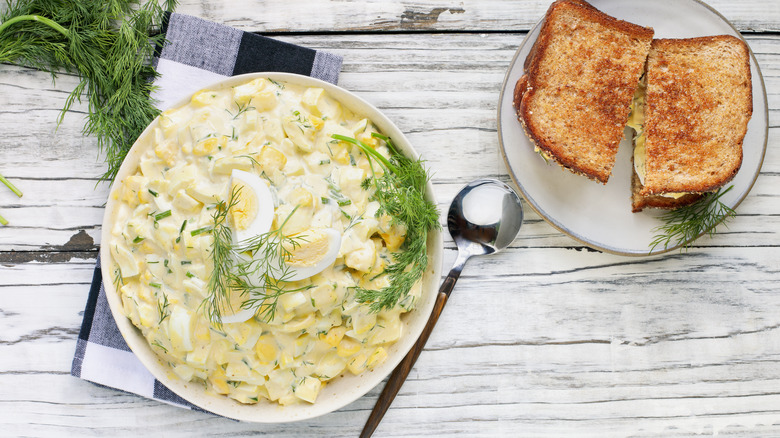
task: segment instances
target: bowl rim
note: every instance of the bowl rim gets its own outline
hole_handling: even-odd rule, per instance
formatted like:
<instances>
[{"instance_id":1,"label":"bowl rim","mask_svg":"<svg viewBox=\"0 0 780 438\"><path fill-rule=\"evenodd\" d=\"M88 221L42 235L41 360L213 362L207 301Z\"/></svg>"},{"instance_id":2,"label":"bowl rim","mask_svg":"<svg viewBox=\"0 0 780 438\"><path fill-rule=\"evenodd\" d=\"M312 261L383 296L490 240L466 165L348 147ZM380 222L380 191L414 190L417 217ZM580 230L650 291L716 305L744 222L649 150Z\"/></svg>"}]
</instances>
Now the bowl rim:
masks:
<instances>
[{"instance_id":1,"label":"bowl rim","mask_svg":"<svg viewBox=\"0 0 780 438\"><path fill-rule=\"evenodd\" d=\"M435 229L428 234L428 249L429 263L423 278L422 294L416 308L401 317L405 332L400 339L388 348L388 358L379 366L355 376L344 373L324 387L314 404L302 403L282 407L275 402L264 401L251 405L242 404L226 396L218 396L206 393L198 382L182 382L152 349L141 333L122 312L122 301L112 281L104 281L113 278L111 254L105 249L111 240L114 223L112 219L114 209L121 203L113 196L121 186L124 179L137 169L146 138L152 134L159 121L159 115L147 127L132 146L118 172L108 196L102 223L100 261L106 296L113 317L129 348L149 372L165 386L191 404L217 415L244 421L260 423L282 423L311 419L337 410L355 401L380 383L403 359L419 337L432 312L441 275L443 244L442 229ZM193 91L193 93L178 101L168 109L178 108L190 102L192 95L202 90L214 90L237 86L259 77L296 85L320 87L343 106L373 122L381 132L391 138L398 149L410 158L419 159L419 155L400 129L373 105L351 92L325 81L297 74L274 72L258 72L229 77ZM437 205L430 178L426 185L426 198Z\"/></svg>"}]
</instances>

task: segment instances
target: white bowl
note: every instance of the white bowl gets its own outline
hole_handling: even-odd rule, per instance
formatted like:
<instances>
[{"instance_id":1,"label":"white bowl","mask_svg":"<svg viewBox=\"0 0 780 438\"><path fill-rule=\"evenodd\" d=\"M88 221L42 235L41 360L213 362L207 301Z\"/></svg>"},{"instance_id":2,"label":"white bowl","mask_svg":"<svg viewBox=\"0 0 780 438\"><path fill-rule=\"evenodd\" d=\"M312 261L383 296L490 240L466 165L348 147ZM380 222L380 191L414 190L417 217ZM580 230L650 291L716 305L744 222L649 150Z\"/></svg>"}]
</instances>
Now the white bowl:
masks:
<instances>
[{"instance_id":1,"label":"white bowl","mask_svg":"<svg viewBox=\"0 0 780 438\"><path fill-rule=\"evenodd\" d=\"M102 271L107 298L114 318L122 335L133 352L156 379L187 401L201 408L219 415L239 420L263 423L276 423L297 421L316 417L342 408L365 394L388 376L417 340L431 313L439 284L442 256L442 232L437 230L430 233L428 239L429 265L423 278L423 292L415 310L406 314L401 318L405 329L402 337L388 348L388 356L384 363L357 376L346 373L325 385L314 404L302 403L285 407L265 400L253 405L244 405L224 396L217 396L206 393L202 384L194 382L185 382L174 375L170 367L155 354L141 333L122 312L122 303L112 281L104 281L113 278L111 257L108 251L101 251ZM417 158L417 154L398 127L372 105L353 94L332 84L305 76L285 73L254 73L229 78L204 88L215 89L235 86L253 79L265 77L276 81L323 88L344 106L374 122L381 132L391 138L398 149L407 156ZM115 184L107 203L102 227L102 243L110 242L115 210L120 202L113 200L113 192L121 187L120 182L136 170L143 151L142 140L151 135L158 122L157 118L141 135L126 157L117 175ZM429 181L426 188L426 198L435 203L432 186ZM172 107L179 107L191 101L189 96Z\"/></svg>"}]
</instances>

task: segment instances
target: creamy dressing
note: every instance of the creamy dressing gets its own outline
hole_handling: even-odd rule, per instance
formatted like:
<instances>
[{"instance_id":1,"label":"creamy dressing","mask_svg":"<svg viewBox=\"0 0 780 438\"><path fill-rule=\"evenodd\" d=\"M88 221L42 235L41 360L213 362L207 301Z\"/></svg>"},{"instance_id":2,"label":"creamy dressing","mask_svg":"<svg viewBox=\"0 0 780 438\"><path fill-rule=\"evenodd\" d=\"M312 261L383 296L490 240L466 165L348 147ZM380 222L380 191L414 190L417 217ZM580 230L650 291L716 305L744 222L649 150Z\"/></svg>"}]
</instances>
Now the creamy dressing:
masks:
<instances>
[{"instance_id":1,"label":"creamy dressing","mask_svg":"<svg viewBox=\"0 0 780 438\"><path fill-rule=\"evenodd\" d=\"M384 270L406 234L385 215L376 215L379 205L371 199L373 187L365 190L362 181L383 171L351 144L331 139L332 133L357 138L389 158L387 146L370 134L377 131L372 122L354 114L319 89L257 79L235 87L197 92L188 104L162 114L152 136L148 137L136 172L121 181L111 193L120 203L108 245L125 314L146 338L154 351L169 363L175 375L186 381L200 381L210 393L226 395L242 403L255 403L264 398L284 405L304 401L313 403L324 383L347 371L356 375L381 363L387 356L386 348L402 336L401 314L412 309L421 292L420 282L395 308L374 313L354 299L353 287L380 288L390 283ZM246 322L211 324L201 305L209 293L207 285L213 268L211 259L213 215L217 202L225 202L229 192L230 176L234 169L256 174L267 184L272 196L251 211L238 222L251 221L259 208L274 212L272 230L284 223L283 234L322 236L340 232L340 245L335 262L313 277L291 283L291 289L308 285L308 289L280 296L275 317L268 322L255 315ZM320 242L294 260L301 266L311 266L324 250ZM243 297L232 297L231 306L237 310Z\"/></svg>"}]
</instances>

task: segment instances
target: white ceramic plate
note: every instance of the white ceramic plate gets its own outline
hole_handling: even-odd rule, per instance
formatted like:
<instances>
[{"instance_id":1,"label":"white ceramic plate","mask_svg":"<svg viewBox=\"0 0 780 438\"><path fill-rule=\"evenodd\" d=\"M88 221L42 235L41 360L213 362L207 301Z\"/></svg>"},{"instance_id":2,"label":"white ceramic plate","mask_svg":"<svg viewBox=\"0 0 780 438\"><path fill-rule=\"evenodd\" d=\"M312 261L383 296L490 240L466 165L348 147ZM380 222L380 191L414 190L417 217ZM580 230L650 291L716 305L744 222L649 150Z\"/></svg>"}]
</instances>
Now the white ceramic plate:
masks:
<instances>
[{"instance_id":1,"label":"white ceramic plate","mask_svg":"<svg viewBox=\"0 0 780 438\"><path fill-rule=\"evenodd\" d=\"M132 351L155 377L174 392L186 400L206 410L229 418L260 423L279 423L308 419L337 410L362 396L382 381L404 357L419 337L432 311L440 278L442 246L442 231L431 232L428 240L429 266L424 276L422 297L415 310L403 316L404 334L400 340L388 348L388 357L383 364L358 376L346 373L330 382L323 388L314 404L303 403L282 407L275 403L263 402L253 405L241 404L227 397L210 395L205 392L202 384L185 382L175 377L170 368L159 359L140 332L122 312L122 302L111 281L104 283L109 304L119 329ZM284 73L256 73L232 77L204 89L217 89L235 86L255 78L265 77L282 82L324 88L332 97L357 114L361 114L373 121L382 133L393 139L395 145L407 156L417 158L417 154L403 134L391 121L372 105L344 89L310 77ZM151 135L157 124L156 119L141 135L119 170L116 181L121 181L136 170L140 157L144 151L144 138ZM118 203L110 194L106 207L102 231L102 242L110 242L114 215ZM101 251L102 272L104 280L113 278L111 257L108 251ZM427 198L435 203L431 182L426 186ZM189 96L173 106L178 107L191 101ZM117 183L111 193L122 186Z\"/></svg>"},{"instance_id":2,"label":"white ceramic plate","mask_svg":"<svg viewBox=\"0 0 780 438\"><path fill-rule=\"evenodd\" d=\"M509 67L503 84L498 107L498 128L501 151L512 178L531 207L551 225L575 239L595 249L616 254L641 256L650 254L650 244L655 234L653 229L663 223L658 218L660 211L631 212L630 199L630 185L632 144L627 139L621 143L612 175L605 186L565 171L555 164L547 165L538 155L523 130L512 105L514 85L523 73L523 64L540 30L541 20L527 36L518 49ZM704 3L694 0L591 0L592 4L602 11L619 19L654 28L656 38L685 38L710 35L727 34L742 38L738 31L722 16ZM755 57L751 50L751 70L753 90L753 112L743 144L743 162L740 170L732 182L735 187L722 197L722 202L734 208L745 198L752 187L760 171L766 147L768 130L768 113L765 86ZM675 248L664 249L659 247L652 254L658 254Z\"/></svg>"}]
</instances>

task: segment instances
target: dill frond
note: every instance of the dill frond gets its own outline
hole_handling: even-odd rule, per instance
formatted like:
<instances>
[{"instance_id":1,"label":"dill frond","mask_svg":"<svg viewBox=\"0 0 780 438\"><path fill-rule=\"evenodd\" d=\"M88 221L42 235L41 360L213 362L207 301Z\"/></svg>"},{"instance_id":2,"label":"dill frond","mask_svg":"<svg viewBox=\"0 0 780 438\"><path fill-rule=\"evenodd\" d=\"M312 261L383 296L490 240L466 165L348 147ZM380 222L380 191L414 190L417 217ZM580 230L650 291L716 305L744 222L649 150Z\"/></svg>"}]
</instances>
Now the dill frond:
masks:
<instances>
[{"instance_id":1,"label":"dill frond","mask_svg":"<svg viewBox=\"0 0 780 438\"><path fill-rule=\"evenodd\" d=\"M88 116L82 133L96 136L99 149L104 155L108 167L101 179L112 181L129 149L143 130L159 113L150 96L153 86L151 80L157 75L151 63L155 47L163 43L163 36L158 33L166 10L174 10L176 0L165 0L162 6L157 0L141 3L136 0L82 0L67 2L56 0L8 0L6 9L0 16L0 62L15 64L49 72L54 80L59 72L75 73L82 79L68 97L57 121L58 126L72 105L86 96L88 103Z\"/></svg>"},{"instance_id":2,"label":"dill frond","mask_svg":"<svg viewBox=\"0 0 780 438\"><path fill-rule=\"evenodd\" d=\"M162 291L163 299L158 301L159 324L161 324L164 320L170 316L170 311L168 308L170 304L167 295Z\"/></svg>"},{"instance_id":3,"label":"dill frond","mask_svg":"<svg viewBox=\"0 0 780 438\"><path fill-rule=\"evenodd\" d=\"M650 244L650 253L661 244L665 250L671 245L682 245L680 250L685 250L692 241L702 234L707 234L711 237L715 231L715 227L722 222L725 226L728 220L736 216L735 210L721 202L720 198L732 189L733 184L724 190L720 189L716 192L707 194L699 201L690 205L664 213L660 218L665 223L653 229L656 234Z\"/></svg>"},{"instance_id":4,"label":"dill frond","mask_svg":"<svg viewBox=\"0 0 780 438\"><path fill-rule=\"evenodd\" d=\"M260 319L267 322L275 319L278 299L283 295L308 289L313 286L290 287L290 282L293 272L287 262L291 259L293 251L300 246L305 239L299 236L286 236L283 231L285 225L298 209L297 205L285 219L278 228L240 243L235 248L235 252L251 254L251 259L237 265L233 278L234 287L241 295L249 297L242 303L242 309L255 308Z\"/></svg>"},{"instance_id":5,"label":"dill frond","mask_svg":"<svg viewBox=\"0 0 780 438\"><path fill-rule=\"evenodd\" d=\"M209 294L201 304L210 321L220 326L221 322L221 309L226 308L230 301L232 281L231 282L232 269L235 262L235 258L232 250L233 246L232 232L227 223L228 212L239 203L240 187L236 186L232 191L227 202L222 201L217 204L213 214L213 225L211 233L213 238L213 242L210 253L210 258L213 266L208 285Z\"/></svg>"},{"instance_id":6,"label":"dill frond","mask_svg":"<svg viewBox=\"0 0 780 438\"><path fill-rule=\"evenodd\" d=\"M274 319L279 297L285 294L306 290L312 286L290 287L290 279L293 274L292 270L286 263L292 257L292 252L305 240L301 237L284 236L282 229L289 219L297 210L297 206L277 229L242 242L233 243L232 232L226 222L227 214L238 202L240 189L236 187L231 194L227 203L219 202L215 211L212 232L214 239L211 252L213 268L208 285L209 295L201 304L211 322L217 326L221 325L222 309L232 308L230 300L240 296L242 300L241 309L257 308L256 315L266 322Z\"/></svg>"},{"instance_id":7,"label":"dill frond","mask_svg":"<svg viewBox=\"0 0 780 438\"><path fill-rule=\"evenodd\" d=\"M376 215L386 213L392 218L391 223L403 225L407 231L405 240L399 251L392 254L393 261L385 270L389 277L390 284L378 290L374 290L360 287L356 288L356 300L369 305L372 312L392 308L407 296L414 285L422 276L428 265L427 246L428 231L440 228L438 207L424 198L425 189L430 177L421 160L413 160L399 153L389 137L373 132L372 136L385 142L390 150L391 156L390 160L359 140L339 135L332 135L335 139L356 145L370 159L376 159L385 170L382 176L372 175L370 183L363 181L366 187L373 185L376 189L372 198L381 205Z\"/></svg>"}]
</instances>

